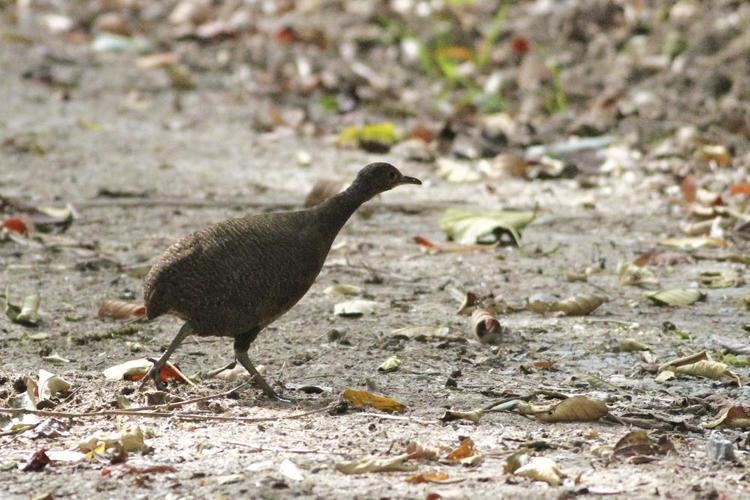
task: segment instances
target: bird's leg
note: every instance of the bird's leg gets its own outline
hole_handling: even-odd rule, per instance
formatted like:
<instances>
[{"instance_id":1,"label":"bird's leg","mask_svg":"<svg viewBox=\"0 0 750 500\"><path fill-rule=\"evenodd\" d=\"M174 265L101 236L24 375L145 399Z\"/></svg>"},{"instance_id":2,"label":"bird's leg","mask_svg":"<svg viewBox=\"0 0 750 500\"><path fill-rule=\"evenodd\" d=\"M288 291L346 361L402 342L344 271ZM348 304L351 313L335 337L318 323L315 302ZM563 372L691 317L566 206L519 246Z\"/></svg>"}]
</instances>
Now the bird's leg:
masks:
<instances>
[{"instance_id":1,"label":"bird's leg","mask_svg":"<svg viewBox=\"0 0 750 500\"><path fill-rule=\"evenodd\" d=\"M248 351L250 343L254 340L258 333L253 331L250 335L240 336L236 337L234 344L235 358L251 375L255 381L269 398L282 402L291 402L290 400L280 397L256 369L249 358Z\"/></svg>"},{"instance_id":2,"label":"bird's leg","mask_svg":"<svg viewBox=\"0 0 750 500\"><path fill-rule=\"evenodd\" d=\"M213 378L225 371L234 369L236 367L237 361L236 359L229 363L225 366L211 371L206 374L206 378Z\"/></svg>"},{"instance_id":3,"label":"bird's leg","mask_svg":"<svg viewBox=\"0 0 750 500\"><path fill-rule=\"evenodd\" d=\"M171 355L189 334L194 333L193 329L189 322L186 322L181 328L176 336L172 341L165 352L161 356L153 365L146 376L144 376L138 390L142 390L148 382L149 378L153 380L157 389L162 390L166 387L160 379L161 368L164 366Z\"/></svg>"}]
</instances>

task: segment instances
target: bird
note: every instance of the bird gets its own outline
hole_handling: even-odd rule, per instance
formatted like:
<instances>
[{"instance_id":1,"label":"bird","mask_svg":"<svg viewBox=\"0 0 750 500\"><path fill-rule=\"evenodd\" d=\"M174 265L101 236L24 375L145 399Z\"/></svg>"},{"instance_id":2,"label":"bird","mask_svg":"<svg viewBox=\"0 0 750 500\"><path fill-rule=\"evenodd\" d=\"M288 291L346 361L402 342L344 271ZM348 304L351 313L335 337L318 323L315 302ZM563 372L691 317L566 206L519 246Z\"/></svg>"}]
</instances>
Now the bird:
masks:
<instances>
[{"instance_id":1,"label":"bird","mask_svg":"<svg viewBox=\"0 0 750 500\"><path fill-rule=\"evenodd\" d=\"M393 165L383 162L375 162L363 167L348 188L310 208L300 210L259 214L230 219L205 227L184 237L165 250L151 268L144 281L144 298L148 320L167 314L183 319L184 323L161 357L155 361L141 384L141 389L151 379L160 391L166 387L160 379L160 369L188 335L228 337L234 340L234 361L218 371L235 367L238 361L250 374L267 397L285 402L260 374L249 359L248 348L261 331L293 307L312 286L320 272L335 238L347 221L362 204L379 194L405 184L421 185L420 179L404 175Z\"/></svg>"}]
</instances>

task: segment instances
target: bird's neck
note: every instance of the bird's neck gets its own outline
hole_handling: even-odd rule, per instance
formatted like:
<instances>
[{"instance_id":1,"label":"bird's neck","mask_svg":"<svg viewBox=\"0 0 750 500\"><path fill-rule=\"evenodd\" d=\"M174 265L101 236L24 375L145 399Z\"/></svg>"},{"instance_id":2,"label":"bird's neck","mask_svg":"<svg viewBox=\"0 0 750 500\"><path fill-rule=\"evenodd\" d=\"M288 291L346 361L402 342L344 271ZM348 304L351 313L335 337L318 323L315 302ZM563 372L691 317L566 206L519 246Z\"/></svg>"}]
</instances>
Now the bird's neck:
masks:
<instances>
[{"instance_id":1,"label":"bird's neck","mask_svg":"<svg viewBox=\"0 0 750 500\"><path fill-rule=\"evenodd\" d=\"M324 231L330 234L332 240L355 211L364 203L375 195L360 188L355 184L344 191L326 200L317 207Z\"/></svg>"}]
</instances>

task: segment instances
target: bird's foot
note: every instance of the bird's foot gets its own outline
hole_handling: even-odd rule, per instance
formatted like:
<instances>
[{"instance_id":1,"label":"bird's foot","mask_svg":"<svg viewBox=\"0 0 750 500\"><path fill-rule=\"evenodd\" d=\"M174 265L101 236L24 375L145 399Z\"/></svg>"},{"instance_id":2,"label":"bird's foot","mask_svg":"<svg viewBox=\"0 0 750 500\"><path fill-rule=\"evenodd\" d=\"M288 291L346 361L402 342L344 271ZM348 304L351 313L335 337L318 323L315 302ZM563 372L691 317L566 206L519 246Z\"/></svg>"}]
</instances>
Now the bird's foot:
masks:
<instances>
[{"instance_id":1,"label":"bird's foot","mask_svg":"<svg viewBox=\"0 0 750 500\"><path fill-rule=\"evenodd\" d=\"M207 373L205 377L208 378L213 378L217 376L223 372L226 371L234 369L236 367L237 361L235 360L225 366L221 367L222 368L215 369Z\"/></svg>"},{"instance_id":2,"label":"bird's foot","mask_svg":"<svg viewBox=\"0 0 750 500\"><path fill-rule=\"evenodd\" d=\"M156 389L162 391L166 389L166 385L161 379L160 372L161 374L161 367L158 362L150 358L147 359L152 363L152 366L147 373L143 378L139 387L139 391L143 391L149 380L153 380Z\"/></svg>"}]
</instances>

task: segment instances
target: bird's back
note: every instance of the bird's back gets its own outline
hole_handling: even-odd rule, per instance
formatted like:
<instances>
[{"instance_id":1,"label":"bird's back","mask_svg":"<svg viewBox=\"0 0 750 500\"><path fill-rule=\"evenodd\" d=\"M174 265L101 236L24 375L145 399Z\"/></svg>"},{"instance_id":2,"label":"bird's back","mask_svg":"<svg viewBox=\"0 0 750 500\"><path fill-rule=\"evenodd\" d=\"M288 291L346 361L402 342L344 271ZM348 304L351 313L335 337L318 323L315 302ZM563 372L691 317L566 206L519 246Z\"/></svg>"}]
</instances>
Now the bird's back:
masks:
<instances>
[{"instance_id":1,"label":"bird's back","mask_svg":"<svg viewBox=\"0 0 750 500\"><path fill-rule=\"evenodd\" d=\"M299 211L259 215L233 219L204 228L182 239L167 249L153 266L144 283L144 295L149 319L168 312L190 321L201 335L232 336L265 326L292 307L311 286L321 269L335 234L331 235L319 230L309 211Z\"/></svg>"}]
</instances>

